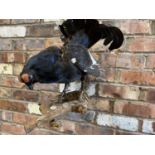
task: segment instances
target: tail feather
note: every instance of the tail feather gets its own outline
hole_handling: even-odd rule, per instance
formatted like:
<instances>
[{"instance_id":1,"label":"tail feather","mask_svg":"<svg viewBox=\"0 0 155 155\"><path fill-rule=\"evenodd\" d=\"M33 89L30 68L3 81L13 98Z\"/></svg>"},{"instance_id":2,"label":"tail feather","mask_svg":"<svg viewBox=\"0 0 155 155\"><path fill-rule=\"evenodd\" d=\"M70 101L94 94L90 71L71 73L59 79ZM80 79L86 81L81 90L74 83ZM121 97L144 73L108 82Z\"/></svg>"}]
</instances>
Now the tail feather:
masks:
<instances>
[{"instance_id":1,"label":"tail feather","mask_svg":"<svg viewBox=\"0 0 155 155\"><path fill-rule=\"evenodd\" d=\"M102 34L102 39L105 39L104 44L104 45L108 45L111 41L112 42L109 48L109 50L111 50L119 48L122 44L124 40L124 38L123 34L119 28L111 26L106 26L102 24L101 26L100 24L100 30Z\"/></svg>"},{"instance_id":2,"label":"tail feather","mask_svg":"<svg viewBox=\"0 0 155 155\"><path fill-rule=\"evenodd\" d=\"M108 26L104 24L99 24L98 20L92 19L70 19L65 21L64 21L62 25L58 26L60 27L60 30L67 39L72 39L73 35L74 35L78 32L82 30L86 34L89 39L89 43L87 48L89 48L91 47L97 42L101 39L105 39L104 43L102 44L107 45L110 43L112 44L109 47L110 52L111 50L119 48L122 44L124 40L123 34L119 28L112 26Z\"/></svg>"}]
</instances>

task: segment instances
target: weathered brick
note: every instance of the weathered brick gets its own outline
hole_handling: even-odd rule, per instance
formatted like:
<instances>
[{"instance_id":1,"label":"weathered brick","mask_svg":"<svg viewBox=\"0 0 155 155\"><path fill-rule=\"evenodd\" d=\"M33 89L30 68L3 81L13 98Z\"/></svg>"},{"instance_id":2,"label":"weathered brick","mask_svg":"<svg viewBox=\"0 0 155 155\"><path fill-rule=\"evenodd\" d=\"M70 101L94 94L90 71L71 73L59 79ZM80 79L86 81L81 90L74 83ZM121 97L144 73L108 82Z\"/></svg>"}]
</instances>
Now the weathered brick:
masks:
<instances>
[{"instance_id":1,"label":"weathered brick","mask_svg":"<svg viewBox=\"0 0 155 155\"><path fill-rule=\"evenodd\" d=\"M117 58L116 68L117 67L123 68L138 69L143 69L145 65L145 56L141 55L129 54L119 54Z\"/></svg>"},{"instance_id":2,"label":"weathered brick","mask_svg":"<svg viewBox=\"0 0 155 155\"><path fill-rule=\"evenodd\" d=\"M0 75L0 85L3 86L10 87L21 88L25 85L23 83L19 82L18 77L7 75Z\"/></svg>"},{"instance_id":3,"label":"weathered brick","mask_svg":"<svg viewBox=\"0 0 155 155\"><path fill-rule=\"evenodd\" d=\"M24 53L16 52L3 52L1 53L0 54L0 63L14 63L12 62L19 63L24 63L26 58L26 55Z\"/></svg>"},{"instance_id":4,"label":"weathered brick","mask_svg":"<svg viewBox=\"0 0 155 155\"><path fill-rule=\"evenodd\" d=\"M21 39L19 40L13 40L13 44L14 50L25 50L23 51L28 50L32 51L36 50L40 50L44 49L44 40L42 39Z\"/></svg>"},{"instance_id":5,"label":"weathered brick","mask_svg":"<svg viewBox=\"0 0 155 155\"><path fill-rule=\"evenodd\" d=\"M147 91L146 100L147 101L153 103L155 103L155 90L154 89L150 89Z\"/></svg>"},{"instance_id":6,"label":"weathered brick","mask_svg":"<svg viewBox=\"0 0 155 155\"><path fill-rule=\"evenodd\" d=\"M14 62L17 63L25 63L27 56L25 53L15 52L14 55Z\"/></svg>"},{"instance_id":7,"label":"weathered brick","mask_svg":"<svg viewBox=\"0 0 155 155\"><path fill-rule=\"evenodd\" d=\"M12 19L11 22L13 24L19 24L32 23L36 23L40 22L40 19Z\"/></svg>"},{"instance_id":8,"label":"weathered brick","mask_svg":"<svg viewBox=\"0 0 155 155\"><path fill-rule=\"evenodd\" d=\"M10 19L0 19L0 25L6 24L10 24Z\"/></svg>"},{"instance_id":9,"label":"weathered brick","mask_svg":"<svg viewBox=\"0 0 155 155\"><path fill-rule=\"evenodd\" d=\"M98 81L106 81L111 82L115 81L116 71L115 69L111 68L104 68L103 73L102 71L100 76L95 79Z\"/></svg>"},{"instance_id":10,"label":"weathered brick","mask_svg":"<svg viewBox=\"0 0 155 155\"><path fill-rule=\"evenodd\" d=\"M0 109L8 110L12 111L25 112L27 111L27 104L23 102L11 100L7 100L9 99L5 100L4 99L2 100L1 98L0 103Z\"/></svg>"},{"instance_id":11,"label":"weathered brick","mask_svg":"<svg viewBox=\"0 0 155 155\"><path fill-rule=\"evenodd\" d=\"M0 74L13 74L13 66L10 64L0 63Z\"/></svg>"},{"instance_id":12,"label":"weathered brick","mask_svg":"<svg viewBox=\"0 0 155 155\"><path fill-rule=\"evenodd\" d=\"M118 85L114 85L100 84L99 87L99 96L104 97L120 98L125 99L129 99L138 100L139 98L140 92L139 88L135 87L123 86Z\"/></svg>"},{"instance_id":13,"label":"weathered brick","mask_svg":"<svg viewBox=\"0 0 155 155\"><path fill-rule=\"evenodd\" d=\"M8 98L12 96L12 89L10 88L0 87L0 98Z\"/></svg>"},{"instance_id":14,"label":"weathered brick","mask_svg":"<svg viewBox=\"0 0 155 155\"><path fill-rule=\"evenodd\" d=\"M6 51L5 50L9 51L12 50L13 46L12 45L12 40L10 39L0 39L0 50Z\"/></svg>"},{"instance_id":15,"label":"weathered brick","mask_svg":"<svg viewBox=\"0 0 155 155\"><path fill-rule=\"evenodd\" d=\"M101 56L101 65L103 68L110 67L116 67L116 61L117 55L112 53L103 53Z\"/></svg>"},{"instance_id":16,"label":"weathered brick","mask_svg":"<svg viewBox=\"0 0 155 155\"><path fill-rule=\"evenodd\" d=\"M34 114L41 115L40 108L40 106L38 104L34 103L29 103L28 106L28 110L30 114Z\"/></svg>"},{"instance_id":17,"label":"weathered brick","mask_svg":"<svg viewBox=\"0 0 155 155\"><path fill-rule=\"evenodd\" d=\"M33 115L26 114L20 113L15 112L14 114L13 112L13 116L12 121L19 124L23 124L28 123L26 124L33 122L34 122L39 118L37 116Z\"/></svg>"},{"instance_id":18,"label":"weathered brick","mask_svg":"<svg viewBox=\"0 0 155 155\"><path fill-rule=\"evenodd\" d=\"M84 122L85 121L90 122L94 122L95 115L96 115L95 111L87 111L86 113L82 114L80 113L70 112L62 116L63 119L68 120L80 122Z\"/></svg>"},{"instance_id":19,"label":"weathered brick","mask_svg":"<svg viewBox=\"0 0 155 155\"><path fill-rule=\"evenodd\" d=\"M13 114L11 111L4 111L3 109L2 114L2 120L4 121L8 121L12 122L12 118Z\"/></svg>"},{"instance_id":20,"label":"weathered brick","mask_svg":"<svg viewBox=\"0 0 155 155\"><path fill-rule=\"evenodd\" d=\"M143 121L142 128L142 132L151 134L155 134L155 122L152 120L144 119Z\"/></svg>"},{"instance_id":21,"label":"weathered brick","mask_svg":"<svg viewBox=\"0 0 155 155\"><path fill-rule=\"evenodd\" d=\"M139 34L146 33L150 33L150 27L149 20L123 20L119 22L121 23L120 24L119 28L124 32L122 33L129 34Z\"/></svg>"},{"instance_id":22,"label":"weathered brick","mask_svg":"<svg viewBox=\"0 0 155 155\"><path fill-rule=\"evenodd\" d=\"M99 113L97 116L97 117L96 121L98 125L106 126L111 127L117 128L130 131L138 131L138 119L131 117L120 116L107 114L103 113Z\"/></svg>"},{"instance_id":23,"label":"weathered brick","mask_svg":"<svg viewBox=\"0 0 155 155\"><path fill-rule=\"evenodd\" d=\"M155 55L153 54L147 56L146 64L146 68L155 68Z\"/></svg>"},{"instance_id":24,"label":"weathered brick","mask_svg":"<svg viewBox=\"0 0 155 155\"><path fill-rule=\"evenodd\" d=\"M89 103L88 106L89 109L93 109L96 110L109 112L110 110L110 101L105 99L102 99L98 98L100 99L96 98L96 99L91 98Z\"/></svg>"},{"instance_id":25,"label":"weathered brick","mask_svg":"<svg viewBox=\"0 0 155 155\"><path fill-rule=\"evenodd\" d=\"M14 64L13 67L13 75L15 75L19 76L23 69L24 65L22 64Z\"/></svg>"},{"instance_id":26,"label":"weathered brick","mask_svg":"<svg viewBox=\"0 0 155 155\"><path fill-rule=\"evenodd\" d=\"M116 113L124 115L134 116L138 116L146 118L155 118L155 113L154 115L155 110L155 106L154 104L146 103L139 102L127 101L116 101L114 105L114 113Z\"/></svg>"},{"instance_id":27,"label":"weathered brick","mask_svg":"<svg viewBox=\"0 0 155 155\"><path fill-rule=\"evenodd\" d=\"M7 53L0 53L0 63L7 63L8 62Z\"/></svg>"},{"instance_id":28,"label":"weathered brick","mask_svg":"<svg viewBox=\"0 0 155 155\"><path fill-rule=\"evenodd\" d=\"M120 76L120 82L127 84L131 83L132 84L147 85L155 85L155 73L150 71L142 71L144 72L140 71L130 71L132 70L128 71L130 70L126 71L128 70L122 70Z\"/></svg>"},{"instance_id":29,"label":"weathered brick","mask_svg":"<svg viewBox=\"0 0 155 155\"><path fill-rule=\"evenodd\" d=\"M76 123L76 127L75 131L76 129L76 134L81 135L112 135L113 133L113 129L104 127L104 128L94 126L94 125L79 123L77 125Z\"/></svg>"},{"instance_id":30,"label":"weathered brick","mask_svg":"<svg viewBox=\"0 0 155 155\"><path fill-rule=\"evenodd\" d=\"M6 132L10 134L21 135L26 134L24 128L24 126L14 124L10 123L9 123L3 122L5 123L2 123L1 127L1 131L4 132Z\"/></svg>"},{"instance_id":31,"label":"weathered brick","mask_svg":"<svg viewBox=\"0 0 155 155\"><path fill-rule=\"evenodd\" d=\"M22 26L2 26L4 27L0 27L0 37L24 37L26 34L26 27Z\"/></svg>"},{"instance_id":32,"label":"weathered brick","mask_svg":"<svg viewBox=\"0 0 155 155\"><path fill-rule=\"evenodd\" d=\"M23 90L15 90L13 93L13 95L14 99L21 100L29 101L33 102L37 102L39 97L39 94L36 92L29 91L25 90L27 91Z\"/></svg>"},{"instance_id":33,"label":"weathered brick","mask_svg":"<svg viewBox=\"0 0 155 155\"><path fill-rule=\"evenodd\" d=\"M47 104L54 102L52 101L57 101L58 99L58 97L59 93L53 92L46 92L42 91L40 94L39 101L40 103Z\"/></svg>"},{"instance_id":34,"label":"weathered brick","mask_svg":"<svg viewBox=\"0 0 155 155\"><path fill-rule=\"evenodd\" d=\"M26 36L31 37L35 37L33 36L38 37L50 37L59 36L60 34L60 32L55 24L47 24L43 25L37 25L27 26L27 29Z\"/></svg>"},{"instance_id":35,"label":"weathered brick","mask_svg":"<svg viewBox=\"0 0 155 155\"><path fill-rule=\"evenodd\" d=\"M59 88L59 85L57 84L45 84L41 83L37 83L35 84L34 85L34 90L40 90L49 91L58 92Z\"/></svg>"},{"instance_id":36,"label":"weathered brick","mask_svg":"<svg viewBox=\"0 0 155 155\"><path fill-rule=\"evenodd\" d=\"M127 39L126 49L127 51L138 52L144 52L142 51L149 52L154 52L155 50L155 38L151 37L137 37L135 38L131 38Z\"/></svg>"},{"instance_id":37,"label":"weathered brick","mask_svg":"<svg viewBox=\"0 0 155 155\"><path fill-rule=\"evenodd\" d=\"M60 38L56 37L52 37L54 38L49 38L45 39L45 48L52 46L56 46L60 47L64 44L63 43Z\"/></svg>"}]
</instances>

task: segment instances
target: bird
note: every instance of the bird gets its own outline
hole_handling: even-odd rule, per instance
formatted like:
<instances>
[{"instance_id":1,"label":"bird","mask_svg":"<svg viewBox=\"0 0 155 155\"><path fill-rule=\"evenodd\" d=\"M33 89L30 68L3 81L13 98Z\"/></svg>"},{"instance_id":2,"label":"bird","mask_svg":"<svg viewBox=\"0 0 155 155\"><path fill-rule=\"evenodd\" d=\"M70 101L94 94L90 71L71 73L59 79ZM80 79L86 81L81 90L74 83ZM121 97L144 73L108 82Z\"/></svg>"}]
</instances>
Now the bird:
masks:
<instances>
[{"instance_id":1,"label":"bird","mask_svg":"<svg viewBox=\"0 0 155 155\"><path fill-rule=\"evenodd\" d=\"M72 20L70 19L63 22L59 27L62 34L61 38L65 44L60 48L55 46L51 46L43 50L39 53L28 60L19 76L19 80L27 85L29 89L33 89L33 84L37 82L44 83L65 83L65 86L60 98L59 102L62 102L62 98L66 93L70 83L76 81L81 81L81 97L84 93L85 84L84 82L87 75L92 75L97 77L100 76L101 70L99 65L90 53L89 48L93 46L97 42L101 39L105 39L104 44L109 44L110 42L109 50L112 50L118 48L122 45L123 41L123 35L120 29L118 28L101 24L97 20L91 19L74 19Z\"/></svg>"},{"instance_id":2,"label":"bird","mask_svg":"<svg viewBox=\"0 0 155 155\"><path fill-rule=\"evenodd\" d=\"M19 81L23 82L28 88L32 90L33 89L33 85L38 82L41 83L65 83L66 85L63 92L61 96L63 97L63 96L66 92L67 86L68 86L70 82L76 81L80 81L83 77L83 75L82 71L71 62L68 62L63 59L62 58L62 53L61 49L55 46L51 46L41 51L37 54L31 57L24 66L19 76Z\"/></svg>"}]
</instances>

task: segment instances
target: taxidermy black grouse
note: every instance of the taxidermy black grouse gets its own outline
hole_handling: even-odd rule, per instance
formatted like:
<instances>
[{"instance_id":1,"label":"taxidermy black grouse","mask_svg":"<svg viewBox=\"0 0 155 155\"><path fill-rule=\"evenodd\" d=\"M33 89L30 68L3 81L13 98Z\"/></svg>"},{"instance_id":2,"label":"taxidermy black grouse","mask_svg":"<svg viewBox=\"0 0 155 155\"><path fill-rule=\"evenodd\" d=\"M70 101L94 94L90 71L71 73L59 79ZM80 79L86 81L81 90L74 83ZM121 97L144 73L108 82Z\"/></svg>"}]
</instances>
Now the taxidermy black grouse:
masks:
<instances>
[{"instance_id":1,"label":"taxidermy black grouse","mask_svg":"<svg viewBox=\"0 0 155 155\"><path fill-rule=\"evenodd\" d=\"M60 25L60 29L63 35L64 46L61 49L57 47L50 47L42 51L38 54L29 59L25 65L20 75L20 81L24 82L30 89L33 89L33 84L37 82L44 83L65 83L65 87L63 91L62 96L66 93L69 83L75 81L82 81L81 91L83 88L83 82L86 75L90 74L96 76L100 76L100 70L98 65L88 50L92 46L101 39L105 39L104 45L106 45L110 43L109 50L112 50L118 48L122 45L124 39L122 32L118 28L110 26L106 26L102 24L99 24L97 20L82 20L84 19L78 20L74 19L72 20L68 20L64 21L62 25Z\"/></svg>"}]
</instances>

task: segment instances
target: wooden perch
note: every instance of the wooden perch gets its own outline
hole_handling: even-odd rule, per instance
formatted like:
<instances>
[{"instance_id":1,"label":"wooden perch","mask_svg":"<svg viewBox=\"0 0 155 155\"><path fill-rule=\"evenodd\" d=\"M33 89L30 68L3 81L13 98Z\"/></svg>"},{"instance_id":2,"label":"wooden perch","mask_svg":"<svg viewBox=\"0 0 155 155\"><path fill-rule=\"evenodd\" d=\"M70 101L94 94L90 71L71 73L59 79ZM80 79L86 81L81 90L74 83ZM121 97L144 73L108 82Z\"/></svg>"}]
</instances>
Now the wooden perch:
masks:
<instances>
[{"instance_id":1,"label":"wooden perch","mask_svg":"<svg viewBox=\"0 0 155 155\"><path fill-rule=\"evenodd\" d=\"M31 132L34 128L38 126L40 122L48 121L49 122L55 119L55 118L68 112L77 112L82 113L86 112L87 108L87 106L88 102L86 101L82 102L76 101L72 101L70 102L66 102L62 104L56 105L50 106L52 107L46 107L46 109L44 104L43 108L44 106L43 112L44 110L44 115L40 117L35 121L30 123L28 123L24 125L25 129L25 130L27 133ZM47 106L49 106L48 104Z\"/></svg>"}]
</instances>

